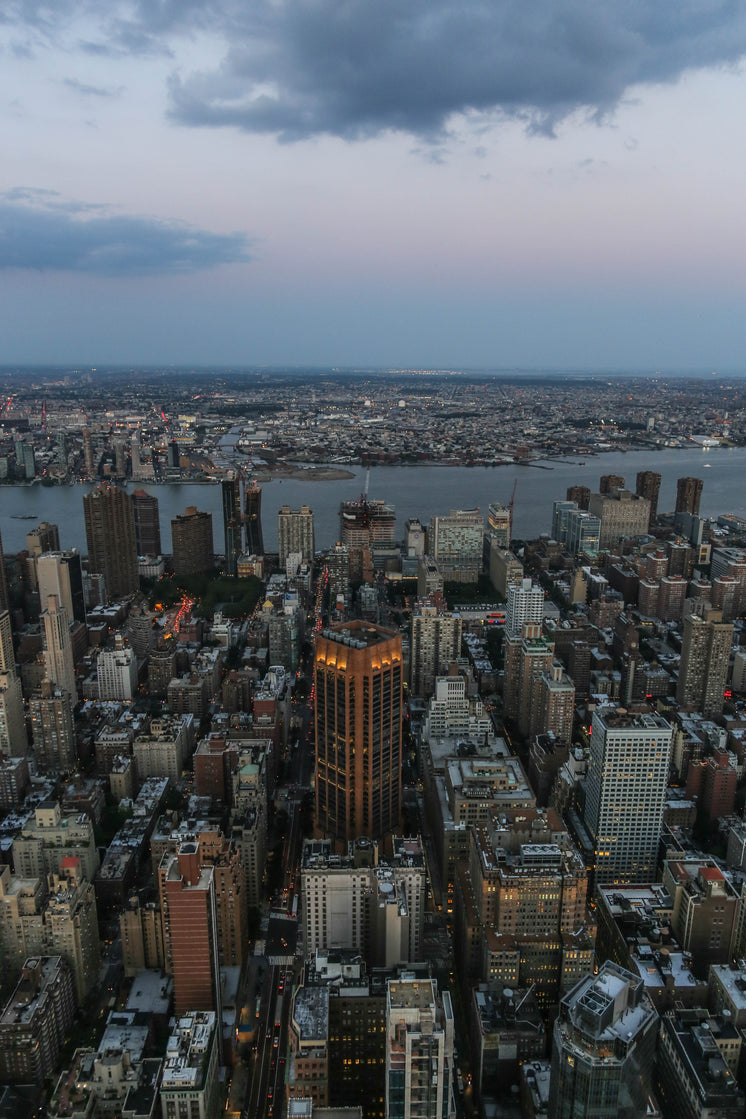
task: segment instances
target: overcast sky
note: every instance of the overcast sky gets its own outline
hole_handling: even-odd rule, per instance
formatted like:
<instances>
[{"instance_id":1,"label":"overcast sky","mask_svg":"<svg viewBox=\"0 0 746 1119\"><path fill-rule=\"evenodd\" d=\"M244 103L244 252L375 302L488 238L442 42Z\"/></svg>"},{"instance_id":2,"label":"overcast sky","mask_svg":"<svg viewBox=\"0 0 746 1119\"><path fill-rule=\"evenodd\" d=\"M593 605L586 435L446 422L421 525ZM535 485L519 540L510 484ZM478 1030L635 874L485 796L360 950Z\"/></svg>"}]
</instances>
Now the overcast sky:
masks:
<instances>
[{"instance_id":1,"label":"overcast sky","mask_svg":"<svg viewBox=\"0 0 746 1119\"><path fill-rule=\"evenodd\" d=\"M738 0L299 0L2 0L0 15L0 362L348 365L742 371L746 363L746 4Z\"/></svg>"}]
</instances>

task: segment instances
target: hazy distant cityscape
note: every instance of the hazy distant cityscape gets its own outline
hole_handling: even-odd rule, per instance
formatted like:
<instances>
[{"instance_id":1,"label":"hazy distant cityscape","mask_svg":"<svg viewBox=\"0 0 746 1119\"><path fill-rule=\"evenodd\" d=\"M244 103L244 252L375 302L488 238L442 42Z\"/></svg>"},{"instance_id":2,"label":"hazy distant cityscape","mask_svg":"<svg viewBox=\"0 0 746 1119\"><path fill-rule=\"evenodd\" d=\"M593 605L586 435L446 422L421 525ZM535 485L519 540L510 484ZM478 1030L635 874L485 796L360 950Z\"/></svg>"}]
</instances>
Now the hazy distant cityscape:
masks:
<instances>
[{"instance_id":1,"label":"hazy distant cityscape","mask_svg":"<svg viewBox=\"0 0 746 1119\"><path fill-rule=\"evenodd\" d=\"M746 510L741 499L746 437L746 385L739 380L485 375L426 370L310 373L90 370L6 373L0 425L0 949L0 1078L20 1116L208 1119L212 1116L367 1119L689 1115L742 1119L746 1001ZM521 501L541 507L536 535L518 535ZM713 516L707 489L732 499Z\"/></svg>"}]
</instances>

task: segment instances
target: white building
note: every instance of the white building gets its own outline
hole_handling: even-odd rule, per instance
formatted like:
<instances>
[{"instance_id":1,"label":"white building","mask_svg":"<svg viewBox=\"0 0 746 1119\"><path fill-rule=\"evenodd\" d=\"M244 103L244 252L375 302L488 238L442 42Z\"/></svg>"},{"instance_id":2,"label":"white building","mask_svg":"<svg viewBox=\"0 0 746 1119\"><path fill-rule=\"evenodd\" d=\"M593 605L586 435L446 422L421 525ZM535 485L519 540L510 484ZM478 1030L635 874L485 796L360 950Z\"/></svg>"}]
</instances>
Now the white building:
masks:
<instances>
[{"instance_id":1,"label":"white building","mask_svg":"<svg viewBox=\"0 0 746 1119\"><path fill-rule=\"evenodd\" d=\"M651 714L631 715L624 710L609 707L596 710L593 715L589 767L586 786L585 823L595 843L596 883L633 882L650 882L656 879L656 869L671 751L673 729L663 717Z\"/></svg>"},{"instance_id":2,"label":"white building","mask_svg":"<svg viewBox=\"0 0 746 1119\"><path fill-rule=\"evenodd\" d=\"M334 855L331 840L309 840L305 842L301 867L301 895L305 950L307 954L337 948L361 953L372 966L392 967L421 960L426 890L426 874L423 850L419 838L393 838L393 856L385 862L378 862L378 846L373 840L361 839L349 843L347 855Z\"/></svg>"},{"instance_id":3,"label":"white building","mask_svg":"<svg viewBox=\"0 0 746 1119\"><path fill-rule=\"evenodd\" d=\"M49 595L46 601L48 606L42 615L44 626L44 650L46 666L46 675L56 686L69 692L76 699L77 689L70 631L70 617L60 602L56 595Z\"/></svg>"},{"instance_id":4,"label":"white building","mask_svg":"<svg viewBox=\"0 0 746 1119\"><path fill-rule=\"evenodd\" d=\"M505 636L515 636L521 634L524 624L541 624L543 615L544 597L544 592L540 585L532 583L531 579L524 578L519 582L509 585L507 589L507 599Z\"/></svg>"},{"instance_id":5,"label":"white building","mask_svg":"<svg viewBox=\"0 0 746 1119\"><path fill-rule=\"evenodd\" d=\"M137 659L133 648L124 646L122 637L117 634L114 650L103 650L99 655L97 663L98 683L98 700L132 701L137 692Z\"/></svg>"}]
</instances>

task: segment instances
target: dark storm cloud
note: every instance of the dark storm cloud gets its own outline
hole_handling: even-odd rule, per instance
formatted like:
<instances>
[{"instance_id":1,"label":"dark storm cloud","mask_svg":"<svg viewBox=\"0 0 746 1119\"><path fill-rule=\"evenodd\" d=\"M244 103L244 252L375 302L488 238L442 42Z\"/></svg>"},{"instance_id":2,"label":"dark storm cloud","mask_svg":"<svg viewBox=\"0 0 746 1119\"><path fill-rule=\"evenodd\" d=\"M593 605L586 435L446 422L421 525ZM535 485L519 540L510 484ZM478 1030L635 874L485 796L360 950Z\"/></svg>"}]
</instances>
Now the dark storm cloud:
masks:
<instances>
[{"instance_id":1,"label":"dark storm cloud","mask_svg":"<svg viewBox=\"0 0 746 1119\"><path fill-rule=\"evenodd\" d=\"M641 82L672 82L688 69L733 63L746 51L746 6L711 0L649 3L639 0L497 0L456 4L450 0L321 0L303 3L263 3L259 1L242 20L228 13L234 32L221 68L215 72L174 77L170 87L172 118L187 125L227 125L295 140L323 132L354 139L395 129L431 137L443 132L452 113L496 113L523 119L529 129L548 132L572 111L585 110L599 118L612 109L632 85Z\"/></svg>"},{"instance_id":2,"label":"dark storm cloud","mask_svg":"<svg viewBox=\"0 0 746 1119\"><path fill-rule=\"evenodd\" d=\"M101 5L100 0L10 0L11 17L49 39L70 29L71 15L86 15L88 51L139 55L172 50L174 34L197 36L204 29L225 39L226 51L221 67L211 72L174 75L169 88L171 118L185 125L228 126L295 139L326 133L357 139L395 129L431 138L443 132L453 113L488 113L522 119L529 129L547 132L570 113L581 109L601 120L636 83L673 82L688 70L733 64L746 52L746 6L739 0L452 0L124 0Z\"/></svg>"},{"instance_id":3,"label":"dark storm cloud","mask_svg":"<svg viewBox=\"0 0 746 1119\"><path fill-rule=\"evenodd\" d=\"M84 273L111 277L191 273L230 263L246 262L250 259L248 238L242 234L221 235L194 229L186 225L149 218L109 215L80 218L79 214L88 212L87 206L57 201L54 192L35 192L23 188L0 196L0 270L21 269Z\"/></svg>"}]
</instances>

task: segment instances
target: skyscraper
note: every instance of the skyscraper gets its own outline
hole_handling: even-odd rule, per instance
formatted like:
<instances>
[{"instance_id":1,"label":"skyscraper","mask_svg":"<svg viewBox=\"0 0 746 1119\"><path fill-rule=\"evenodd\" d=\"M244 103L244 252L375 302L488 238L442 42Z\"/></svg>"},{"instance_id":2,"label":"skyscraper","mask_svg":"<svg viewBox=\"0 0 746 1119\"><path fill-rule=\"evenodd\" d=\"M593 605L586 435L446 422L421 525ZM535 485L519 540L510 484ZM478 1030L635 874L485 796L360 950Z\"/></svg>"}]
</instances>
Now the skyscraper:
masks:
<instances>
[{"instance_id":1,"label":"skyscraper","mask_svg":"<svg viewBox=\"0 0 746 1119\"><path fill-rule=\"evenodd\" d=\"M46 677L59 688L66 690L77 700L77 691L70 630L69 616L56 595L49 595L46 601L46 608L42 615L44 627L44 650L46 670Z\"/></svg>"},{"instance_id":2,"label":"skyscraper","mask_svg":"<svg viewBox=\"0 0 746 1119\"><path fill-rule=\"evenodd\" d=\"M26 549L30 555L37 557L42 554L51 551L60 551L59 529L57 524L51 524L47 522L42 522L26 535Z\"/></svg>"},{"instance_id":3,"label":"skyscraper","mask_svg":"<svg viewBox=\"0 0 746 1119\"><path fill-rule=\"evenodd\" d=\"M107 592L113 597L127 596L138 590L139 586L136 539L132 504L125 490L111 486L99 486L83 497L84 512L88 552L88 572L104 575Z\"/></svg>"},{"instance_id":4,"label":"skyscraper","mask_svg":"<svg viewBox=\"0 0 746 1119\"><path fill-rule=\"evenodd\" d=\"M222 507L224 535L225 568L227 575L236 576L237 572L237 560L243 549L242 542L242 529L240 483L238 475L233 473L221 482Z\"/></svg>"},{"instance_id":5,"label":"skyscraper","mask_svg":"<svg viewBox=\"0 0 746 1119\"><path fill-rule=\"evenodd\" d=\"M198 511L194 505L186 508L185 513L172 519L171 523L173 563L174 571L177 576L186 576L196 574L203 574L211 570L214 564L212 513Z\"/></svg>"},{"instance_id":6,"label":"skyscraper","mask_svg":"<svg viewBox=\"0 0 746 1119\"><path fill-rule=\"evenodd\" d=\"M86 616L80 555L75 551L66 552L50 551L42 554L37 558L36 566L40 603L45 604L50 595L55 595L67 613L69 621L78 621L85 624Z\"/></svg>"},{"instance_id":7,"label":"skyscraper","mask_svg":"<svg viewBox=\"0 0 746 1119\"><path fill-rule=\"evenodd\" d=\"M315 659L316 826L327 837L349 840L362 836L379 839L398 828L401 809L402 717L402 641L399 632L354 620L347 625L336 625L317 635Z\"/></svg>"},{"instance_id":8,"label":"skyscraper","mask_svg":"<svg viewBox=\"0 0 746 1119\"><path fill-rule=\"evenodd\" d=\"M616 490L624 489L625 485L625 477L613 474L609 474L600 476L599 491L602 494L610 494Z\"/></svg>"},{"instance_id":9,"label":"skyscraper","mask_svg":"<svg viewBox=\"0 0 746 1119\"><path fill-rule=\"evenodd\" d=\"M217 937L217 922L214 877L214 867L200 862L198 841L190 839L182 843L176 854L164 854L159 870L162 891L161 898L168 967L174 978L174 1008L177 1016L196 1010L215 1010L220 1021L220 982Z\"/></svg>"},{"instance_id":10,"label":"skyscraper","mask_svg":"<svg viewBox=\"0 0 746 1119\"><path fill-rule=\"evenodd\" d=\"M591 974L580 980L562 999L553 1031L551 1089L549 1104L549 1119L638 1119L646 1114L651 1090L659 1019L641 978L607 960L595 976Z\"/></svg>"},{"instance_id":11,"label":"skyscraper","mask_svg":"<svg viewBox=\"0 0 746 1119\"><path fill-rule=\"evenodd\" d=\"M505 636L512 636L521 635L524 625L531 623L541 625L543 612L544 592L540 585L532 583L531 579L524 578L520 582L508 586L506 616Z\"/></svg>"},{"instance_id":12,"label":"skyscraper","mask_svg":"<svg viewBox=\"0 0 746 1119\"><path fill-rule=\"evenodd\" d=\"M502 549L510 549L511 523L511 507L493 501L488 508L488 533L498 544Z\"/></svg>"},{"instance_id":13,"label":"skyscraper","mask_svg":"<svg viewBox=\"0 0 746 1119\"><path fill-rule=\"evenodd\" d=\"M703 486L702 479L691 477L685 477L677 480L677 491L675 513L688 513L694 516L699 516L700 502Z\"/></svg>"},{"instance_id":14,"label":"skyscraper","mask_svg":"<svg viewBox=\"0 0 746 1119\"><path fill-rule=\"evenodd\" d=\"M461 650L462 620L460 615L441 611L434 606L424 605L413 613L411 623L410 689L413 696L428 698L433 694L436 676L445 674L451 663L459 658Z\"/></svg>"},{"instance_id":15,"label":"skyscraper","mask_svg":"<svg viewBox=\"0 0 746 1119\"><path fill-rule=\"evenodd\" d=\"M4 610L8 610L9 606L7 582L5 570L3 549L1 535L0 538L0 611Z\"/></svg>"},{"instance_id":16,"label":"skyscraper","mask_svg":"<svg viewBox=\"0 0 746 1119\"><path fill-rule=\"evenodd\" d=\"M684 619L682 648L676 696L678 702L683 706L695 708L708 718L722 713L734 628L732 623L723 622L720 611L711 610L706 620L693 613Z\"/></svg>"},{"instance_id":17,"label":"skyscraper","mask_svg":"<svg viewBox=\"0 0 746 1119\"><path fill-rule=\"evenodd\" d=\"M594 841L597 884L655 881L673 731L668 722L659 715L647 714L631 715L626 710L609 707L596 710L593 715L589 767L586 782L585 825Z\"/></svg>"},{"instance_id":18,"label":"skyscraper","mask_svg":"<svg viewBox=\"0 0 746 1119\"><path fill-rule=\"evenodd\" d=\"M48 678L41 683L40 691L31 697L30 706L33 746L38 772L45 773L71 772L75 767L77 757L73 713L74 699L69 692L57 688Z\"/></svg>"},{"instance_id":19,"label":"skyscraper","mask_svg":"<svg viewBox=\"0 0 746 1119\"><path fill-rule=\"evenodd\" d=\"M262 486L255 480L251 480L246 484L245 491L244 519L245 529L245 547L248 554L264 555L264 550L261 517L261 508Z\"/></svg>"},{"instance_id":20,"label":"skyscraper","mask_svg":"<svg viewBox=\"0 0 746 1119\"><path fill-rule=\"evenodd\" d=\"M292 553L301 553L304 562L312 563L314 556L314 523L312 510L306 505L302 506L300 510L294 511L286 504L278 511L279 566L283 571L288 556Z\"/></svg>"},{"instance_id":21,"label":"skyscraper","mask_svg":"<svg viewBox=\"0 0 746 1119\"><path fill-rule=\"evenodd\" d=\"M589 504L591 493L590 488L582 485L575 485L568 488L566 492L566 500L570 502L575 502L580 510L587 511Z\"/></svg>"},{"instance_id":22,"label":"skyscraper","mask_svg":"<svg viewBox=\"0 0 746 1119\"><path fill-rule=\"evenodd\" d=\"M27 738L25 724L21 683L16 673L9 611L0 611L0 752L10 757L20 757L25 755L27 750Z\"/></svg>"},{"instance_id":23,"label":"skyscraper","mask_svg":"<svg viewBox=\"0 0 746 1119\"><path fill-rule=\"evenodd\" d=\"M636 494L648 500L650 504L650 514L649 523L651 526L656 522L658 500L661 481L661 475L652 471L640 471L636 477Z\"/></svg>"},{"instance_id":24,"label":"skyscraper","mask_svg":"<svg viewBox=\"0 0 746 1119\"><path fill-rule=\"evenodd\" d=\"M162 554L158 499L141 488L133 492L130 498L132 505L135 532L136 550L138 556L158 556Z\"/></svg>"}]
</instances>

